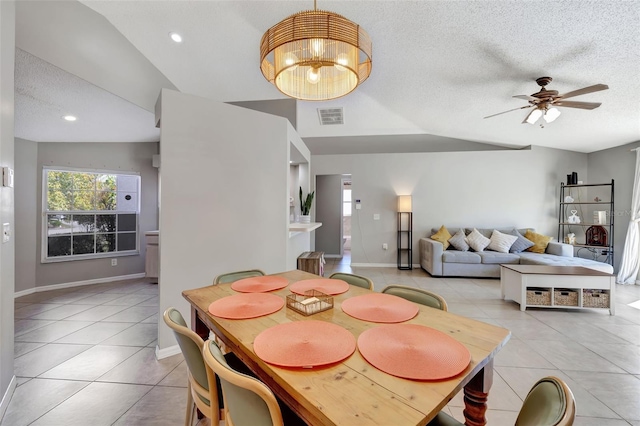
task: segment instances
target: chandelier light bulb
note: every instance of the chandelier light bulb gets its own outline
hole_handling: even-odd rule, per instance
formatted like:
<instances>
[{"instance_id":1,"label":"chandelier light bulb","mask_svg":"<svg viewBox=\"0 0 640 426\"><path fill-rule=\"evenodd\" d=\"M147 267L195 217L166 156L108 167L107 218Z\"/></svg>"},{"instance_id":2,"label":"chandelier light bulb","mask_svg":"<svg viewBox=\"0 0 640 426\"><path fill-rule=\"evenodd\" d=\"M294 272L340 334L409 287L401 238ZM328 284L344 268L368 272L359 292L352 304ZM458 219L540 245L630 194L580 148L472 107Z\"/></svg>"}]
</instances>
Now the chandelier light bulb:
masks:
<instances>
[{"instance_id":1,"label":"chandelier light bulb","mask_svg":"<svg viewBox=\"0 0 640 426\"><path fill-rule=\"evenodd\" d=\"M346 66L348 66L348 58L346 54L342 53L338 55L337 54L336 61L339 65L335 65L335 68L339 71L344 72L342 71L346 71Z\"/></svg>"},{"instance_id":2,"label":"chandelier light bulb","mask_svg":"<svg viewBox=\"0 0 640 426\"><path fill-rule=\"evenodd\" d=\"M319 69L317 68L311 67L307 72L307 81L312 84L317 84L320 80L320 76Z\"/></svg>"},{"instance_id":3,"label":"chandelier light bulb","mask_svg":"<svg viewBox=\"0 0 640 426\"><path fill-rule=\"evenodd\" d=\"M286 68L287 71L293 71L297 69L298 65L297 66L298 58L294 53L287 53L284 58L284 61Z\"/></svg>"},{"instance_id":4,"label":"chandelier light bulb","mask_svg":"<svg viewBox=\"0 0 640 426\"><path fill-rule=\"evenodd\" d=\"M315 38L310 40L310 46L313 57L317 57L321 56L324 52L324 43L323 39Z\"/></svg>"}]
</instances>

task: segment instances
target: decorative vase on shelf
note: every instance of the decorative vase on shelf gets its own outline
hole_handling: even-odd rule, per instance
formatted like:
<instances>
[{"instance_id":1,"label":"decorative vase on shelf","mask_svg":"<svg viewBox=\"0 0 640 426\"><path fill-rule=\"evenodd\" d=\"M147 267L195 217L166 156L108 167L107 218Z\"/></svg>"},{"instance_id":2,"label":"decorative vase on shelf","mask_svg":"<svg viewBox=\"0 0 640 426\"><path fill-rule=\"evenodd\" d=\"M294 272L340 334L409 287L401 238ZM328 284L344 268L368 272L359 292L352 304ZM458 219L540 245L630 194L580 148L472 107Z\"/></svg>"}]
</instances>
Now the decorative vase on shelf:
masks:
<instances>
[{"instance_id":1,"label":"decorative vase on shelf","mask_svg":"<svg viewBox=\"0 0 640 426\"><path fill-rule=\"evenodd\" d=\"M580 224L580 218L581 217L577 216L577 210L571 210L571 217L570 215L567 219L567 222L571 224Z\"/></svg>"},{"instance_id":2,"label":"decorative vase on shelf","mask_svg":"<svg viewBox=\"0 0 640 426\"><path fill-rule=\"evenodd\" d=\"M299 217L300 223L310 223L310 215L300 215Z\"/></svg>"}]
</instances>

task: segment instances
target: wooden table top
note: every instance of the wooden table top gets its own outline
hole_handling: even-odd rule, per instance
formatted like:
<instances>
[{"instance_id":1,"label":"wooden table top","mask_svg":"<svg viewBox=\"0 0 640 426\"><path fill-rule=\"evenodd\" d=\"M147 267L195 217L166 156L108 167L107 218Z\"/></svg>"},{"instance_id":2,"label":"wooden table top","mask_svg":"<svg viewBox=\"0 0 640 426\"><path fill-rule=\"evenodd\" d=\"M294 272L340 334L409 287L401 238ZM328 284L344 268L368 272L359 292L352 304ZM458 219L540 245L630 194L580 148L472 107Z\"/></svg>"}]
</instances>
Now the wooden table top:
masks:
<instances>
[{"instance_id":1,"label":"wooden table top","mask_svg":"<svg viewBox=\"0 0 640 426\"><path fill-rule=\"evenodd\" d=\"M590 276L613 276L612 274L584 267L576 266L525 265L515 264L501 264L500 266L522 274L557 275L567 275Z\"/></svg>"},{"instance_id":2,"label":"wooden table top","mask_svg":"<svg viewBox=\"0 0 640 426\"><path fill-rule=\"evenodd\" d=\"M229 320L211 316L208 312L208 306L219 298L235 294L228 283L183 291L183 296L193 306L201 320L238 350L266 375L259 375L268 379L291 396L309 423L327 425L423 425L429 422L495 355L506 343L510 336L509 330L475 320L420 305L420 311L416 317L406 322L430 327L443 332L465 345L471 354L471 363L463 373L451 379L436 382L407 380L395 377L378 370L367 362L356 349L355 353L340 363L312 369L295 369L281 368L265 363L254 354L253 343L256 336L269 327L293 321L316 320L328 321L341 326L353 333L356 339L364 330L381 325L352 318L342 311L341 302L350 297L370 293L368 289L353 286L345 293L334 297L334 309L305 317L285 307L271 315L245 320ZM317 278L319 276L296 270L277 274L288 279L290 284L303 279ZM291 292L286 288L271 293L284 297Z\"/></svg>"}]
</instances>

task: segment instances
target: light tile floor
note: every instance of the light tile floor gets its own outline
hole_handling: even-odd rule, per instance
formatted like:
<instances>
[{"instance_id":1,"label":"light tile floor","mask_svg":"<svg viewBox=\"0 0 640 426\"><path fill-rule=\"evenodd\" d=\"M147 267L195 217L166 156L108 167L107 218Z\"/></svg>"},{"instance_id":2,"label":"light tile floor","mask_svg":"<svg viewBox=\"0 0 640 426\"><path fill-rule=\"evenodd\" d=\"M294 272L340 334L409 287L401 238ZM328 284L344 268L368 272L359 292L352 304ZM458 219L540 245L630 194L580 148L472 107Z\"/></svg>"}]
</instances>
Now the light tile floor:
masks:
<instances>
[{"instance_id":1,"label":"light tile floor","mask_svg":"<svg viewBox=\"0 0 640 426\"><path fill-rule=\"evenodd\" d=\"M42 292L15 299L15 370L19 382L2 422L1 426L38 425L54 426L97 425L183 425L186 400L186 366L180 354L157 362L154 353L156 343L158 299L157 286L140 281L129 281ZM341 260L327 259L325 277L336 271L351 272L370 277L379 291L389 284L402 284L433 290L445 297L451 312L508 328L512 331L512 338L496 357L494 382L489 398L488 425L513 425L526 393L538 378L556 374L568 383L577 400L577 426L640 425L640 310L628 305L640 299L640 286L616 286L616 316L609 316L606 311L574 311L531 309L521 313L517 304L500 300L499 279L433 278L422 270L400 271L394 268L351 268L348 254ZM462 421L463 396L458 395L445 407L449 413Z\"/></svg>"}]
</instances>

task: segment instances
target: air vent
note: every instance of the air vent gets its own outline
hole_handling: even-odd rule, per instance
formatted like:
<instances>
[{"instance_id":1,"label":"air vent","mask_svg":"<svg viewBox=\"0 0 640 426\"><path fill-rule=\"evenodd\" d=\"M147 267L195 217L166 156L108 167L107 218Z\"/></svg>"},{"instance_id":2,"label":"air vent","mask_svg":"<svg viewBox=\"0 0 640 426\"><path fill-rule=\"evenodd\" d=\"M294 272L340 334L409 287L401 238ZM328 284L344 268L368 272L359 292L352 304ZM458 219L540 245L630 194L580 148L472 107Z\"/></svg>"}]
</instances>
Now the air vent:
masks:
<instances>
[{"instance_id":1,"label":"air vent","mask_svg":"<svg viewBox=\"0 0 640 426\"><path fill-rule=\"evenodd\" d=\"M339 125L344 124L343 108L328 108L326 109L318 109L318 112L321 125Z\"/></svg>"}]
</instances>

